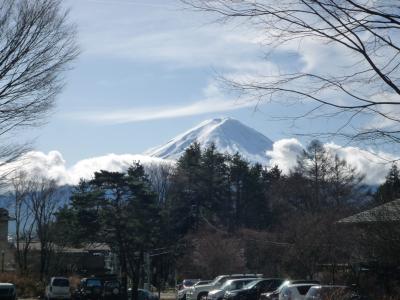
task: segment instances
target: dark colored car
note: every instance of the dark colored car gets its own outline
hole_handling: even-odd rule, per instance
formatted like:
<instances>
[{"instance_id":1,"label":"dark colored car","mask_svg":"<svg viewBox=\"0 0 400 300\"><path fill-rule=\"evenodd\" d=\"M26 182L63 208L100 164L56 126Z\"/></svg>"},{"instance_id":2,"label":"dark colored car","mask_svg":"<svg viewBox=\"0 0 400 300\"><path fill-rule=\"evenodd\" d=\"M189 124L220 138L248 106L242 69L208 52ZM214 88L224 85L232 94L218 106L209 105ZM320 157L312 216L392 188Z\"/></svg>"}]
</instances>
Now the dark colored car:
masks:
<instances>
[{"instance_id":1,"label":"dark colored car","mask_svg":"<svg viewBox=\"0 0 400 300\"><path fill-rule=\"evenodd\" d=\"M120 282L117 280L113 280L109 281L105 281L103 285L103 287L102 296L103 300L117 300L121 298L122 294L122 290Z\"/></svg>"},{"instance_id":2,"label":"dark colored car","mask_svg":"<svg viewBox=\"0 0 400 300\"><path fill-rule=\"evenodd\" d=\"M284 281L283 279L275 278L270 278L266 279L258 279L251 282L243 287L243 289L230 291L226 292L224 296L224 300L258 300L262 293L270 292L276 290Z\"/></svg>"},{"instance_id":3,"label":"dark colored car","mask_svg":"<svg viewBox=\"0 0 400 300\"><path fill-rule=\"evenodd\" d=\"M138 300L159 300L157 296L151 292L145 289L138 289ZM128 290L128 299L132 299L132 290L130 287Z\"/></svg>"},{"instance_id":4,"label":"dark colored car","mask_svg":"<svg viewBox=\"0 0 400 300\"><path fill-rule=\"evenodd\" d=\"M310 289L306 295L305 300L328 300L332 299L349 300L361 300L366 299L355 291L353 288L347 286L329 285L319 285L310 288Z\"/></svg>"},{"instance_id":5,"label":"dark colored car","mask_svg":"<svg viewBox=\"0 0 400 300\"><path fill-rule=\"evenodd\" d=\"M16 292L16 288L14 284L8 283L0 283L0 299L3 300L15 300L17 299Z\"/></svg>"},{"instance_id":6,"label":"dark colored car","mask_svg":"<svg viewBox=\"0 0 400 300\"><path fill-rule=\"evenodd\" d=\"M279 295L282 289L286 286L292 284L320 284L320 282L316 280L284 280L281 285L276 288L275 290L263 293L260 296L260 300L279 300Z\"/></svg>"},{"instance_id":7,"label":"dark colored car","mask_svg":"<svg viewBox=\"0 0 400 300\"><path fill-rule=\"evenodd\" d=\"M109 278L91 277L82 279L77 289L73 294L73 298L76 300L117 300L121 298L121 294L122 290L119 281L115 279Z\"/></svg>"}]
</instances>

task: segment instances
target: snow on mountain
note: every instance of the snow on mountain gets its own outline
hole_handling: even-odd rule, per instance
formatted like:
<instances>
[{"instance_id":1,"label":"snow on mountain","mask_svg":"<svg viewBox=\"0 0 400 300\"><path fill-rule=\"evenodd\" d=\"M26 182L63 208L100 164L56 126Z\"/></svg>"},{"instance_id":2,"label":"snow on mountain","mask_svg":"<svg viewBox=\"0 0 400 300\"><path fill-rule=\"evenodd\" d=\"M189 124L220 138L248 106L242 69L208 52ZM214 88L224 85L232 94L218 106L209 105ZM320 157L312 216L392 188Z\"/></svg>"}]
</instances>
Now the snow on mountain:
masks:
<instances>
[{"instance_id":1,"label":"snow on mountain","mask_svg":"<svg viewBox=\"0 0 400 300\"><path fill-rule=\"evenodd\" d=\"M143 154L164 159L178 159L191 144L198 142L204 148L209 146L214 143L218 151L222 153L234 154L237 152L242 155L245 159L251 162L258 162L264 164L268 163L269 160L265 152L272 149L273 142L268 138L259 132L245 125L237 120L230 118L218 118L205 121L193 128L179 135L163 145L150 149Z\"/></svg>"}]
</instances>

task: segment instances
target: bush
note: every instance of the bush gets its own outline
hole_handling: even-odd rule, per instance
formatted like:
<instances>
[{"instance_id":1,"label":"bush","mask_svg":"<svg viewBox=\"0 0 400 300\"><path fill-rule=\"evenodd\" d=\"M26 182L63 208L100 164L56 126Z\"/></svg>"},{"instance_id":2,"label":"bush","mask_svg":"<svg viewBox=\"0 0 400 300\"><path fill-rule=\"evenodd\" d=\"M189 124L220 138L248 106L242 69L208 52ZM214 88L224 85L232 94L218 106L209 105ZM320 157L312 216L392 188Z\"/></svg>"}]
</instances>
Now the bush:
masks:
<instances>
[{"instance_id":1,"label":"bush","mask_svg":"<svg viewBox=\"0 0 400 300\"><path fill-rule=\"evenodd\" d=\"M17 291L17 296L20 298L30 298L35 297L42 296L44 292L44 285L40 283L36 280L30 277L25 276L21 276L14 273L4 273L0 275L0 282L7 283L12 283L16 285Z\"/></svg>"}]
</instances>

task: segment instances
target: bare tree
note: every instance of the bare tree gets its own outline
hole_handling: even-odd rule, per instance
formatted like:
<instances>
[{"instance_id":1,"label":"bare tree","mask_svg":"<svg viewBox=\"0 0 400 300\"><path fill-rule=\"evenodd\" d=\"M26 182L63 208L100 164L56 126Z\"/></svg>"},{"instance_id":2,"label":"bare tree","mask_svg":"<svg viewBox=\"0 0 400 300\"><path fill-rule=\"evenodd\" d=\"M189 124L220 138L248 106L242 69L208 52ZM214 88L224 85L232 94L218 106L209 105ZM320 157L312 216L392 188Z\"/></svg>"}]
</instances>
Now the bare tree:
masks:
<instances>
[{"instance_id":1,"label":"bare tree","mask_svg":"<svg viewBox=\"0 0 400 300\"><path fill-rule=\"evenodd\" d=\"M21 128L40 125L53 106L55 98L62 88L64 80L63 73L70 67L70 63L76 58L78 51L75 39L76 35L75 27L68 22L68 11L62 8L61 0L5 0L0 2L0 160L3 165L15 159L23 152L24 146L13 144L11 140L11 133Z\"/></svg>"},{"instance_id":2,"label":"bare tree","mask_svg":"<svg viewBox=\"0 0 400 300\"><path fill-rule=\"evenodd\" d=\"M25 274L28 270L28 255L31 243L34 237L34 219L32 218L30 209L27 202L28 197L32 191L33 183L28 177L26 173L20 172L11 179L12 186L13 200L12 206L14 211L16 228L15 238L16 240L16 259L20 274Z\"/></svg>"},{"instance_id":3,"label":"bare tree","mask_svg":"<svg viewBox=\"0 0 400 300\"><path fill-rule=\"evenodd\" d=\"M155 193L158 195L158 201L159 205L164 206L166 203L166 199L169 191L170 185L170 177L174 168L171 164L167 163L152 163L146 167L146 172L148 176Z\"/></svg>"},{"instance_id":4,"label":"bare tree","mask_svg":"<svg viewBox=\"0 0 400 300\"><path fill-rule=\"evenodd\" d=\"M309 72L305 69L291 73L286 73L267 76L255 76L248 80L233 80L229 82L239 91L266 101L296 101L313 104L303 114L292 117L296 120L299 118L334 117L343 122L339 127L327 135L337 134L358 141L369 141L400 142L400 118L399 114L400 94L399 74L400 58L400 7L397 1L376 0L258 0L181 0L185 3L199 10L219 14L224 21L240 19L261 32L268 47L272 51L290 44L301 49L304 42L311 41L340 49L328 60L337 62L342 61L342 65L334 70L320 66ZM377 122L370 122L372 118L376 118ZM318 136L326 135L317 132Z\"/></svg>"},{"instance_id":5,"label":"bare tree","mask_svg":"<svg viewBox=\"0 0 400 300\"><path fill-rule=\"evenodd\" d=\"M41 177L43 178L38 178L33 181L32 190L28 197L29 204L28 204L31 211L34 223L34 227L36 235L40 243L40 280L42 281L47 273L50 265L50 261L54 246L53 239L52 225L55 218L55 214L60 204L61 196L56 182L52 179Z\"/></svg>"},{"instance_id":6,"label":"bare tree","mask_svg":"<svg viewBox=\"0 0 400 300\"><path fill-rule=\"evenodd\" d=\"M208 230L204 230L194 234L188 235L186 238L188 243L192 246L191 252L180 258L178 262L178 269L186 276L204 276L210 278L214 277L222 273L232 274L233 273L245 273L246 269L246 261L244 255L244 249L241 243L240 239L226 235L220 232L215 232Z\"/></svg>"}]
</instances>

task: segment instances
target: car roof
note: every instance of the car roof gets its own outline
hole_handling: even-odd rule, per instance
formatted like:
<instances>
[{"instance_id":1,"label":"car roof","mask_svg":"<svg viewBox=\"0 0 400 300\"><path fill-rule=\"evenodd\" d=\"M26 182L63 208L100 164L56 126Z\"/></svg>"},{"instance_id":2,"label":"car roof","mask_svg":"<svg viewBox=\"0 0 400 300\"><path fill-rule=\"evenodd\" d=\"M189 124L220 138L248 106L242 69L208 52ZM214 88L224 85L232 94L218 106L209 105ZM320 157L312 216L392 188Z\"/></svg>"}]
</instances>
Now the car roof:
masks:
<instances>
[{"instance_id":1,"label":"car roof","mask_svg":"<svg viewBox=\"0 0 400 300\"><path fill-rule=\"evenodd\" d=\"M14 284L10 283L0 283L0 287L3 286L8 286L6 287L14 286Z\"/></svg>"},{"instance_id":2,"label":"car roof","mask_svg":"<svg viewBox=\"0 0 400 300\"><path fill-rule=\"evenodd\" d=\"M298 284L290 284L285 287L295 287L310 286L319 286L318 284L312 283L302 283Z\"/></svg>"},{"instance_id":3,"label":"car roof","mask_svg":"<svg viewBox=\"0 0 400 300\"><path fill-rule=\"evenodd\" d=\"M238 281L251 280L249 281L253 280L257 280L260 278L254 277L255 278L251 277L246 277L242 278L239 278L229 279L225 282L234 282Z\"/></svg>"},{"instance_id":4,"label":"car roof","mask_svg":"<svg viewBox=\"0 0 400 300\"><path fill-rule=\"evenodd\" d=\"M350 288L349 286L343 285L316 285L312 287L315 288L319 288L317 289L324 288Z\"/></svg>"}]
</instances>

